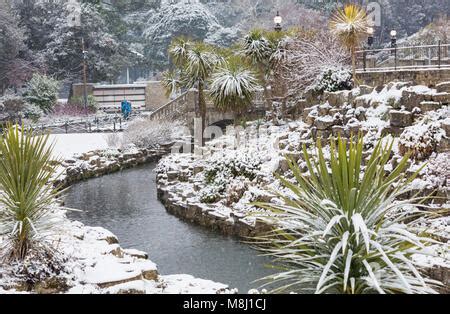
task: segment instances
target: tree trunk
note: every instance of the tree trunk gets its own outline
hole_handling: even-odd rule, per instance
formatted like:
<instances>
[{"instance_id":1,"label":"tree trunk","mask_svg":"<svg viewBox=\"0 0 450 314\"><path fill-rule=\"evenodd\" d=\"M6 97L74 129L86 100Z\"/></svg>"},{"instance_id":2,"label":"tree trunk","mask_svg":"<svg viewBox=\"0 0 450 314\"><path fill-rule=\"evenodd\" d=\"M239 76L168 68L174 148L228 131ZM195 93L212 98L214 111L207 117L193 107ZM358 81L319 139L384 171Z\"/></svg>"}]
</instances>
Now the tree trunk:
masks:
<instances>
[{"instance_id":1,"label":"tree trunk","mask_svg":"<svg viewBox=\"0 0 450 314\"><path fill-rule=\"evenodd\" d=\"M356 68L356 58L355 47L352 47L351 49L352 65L352 72L354 84L357 85Z\"/></svg>"},{"instance_id":2,"label":"tree trunk","mask_svg":"<svg viewBox=\"0 0 450 314\"><path fill-rule=\"evenodd\" d=\"M201 142L202 148L205 144L205 142L203 134L206 127L206 102L204 93L204 89L203 82L199 82L198 87L198 104L200 115L200 117L202 121L202 144Z\"/></svg>"}]
</instances>

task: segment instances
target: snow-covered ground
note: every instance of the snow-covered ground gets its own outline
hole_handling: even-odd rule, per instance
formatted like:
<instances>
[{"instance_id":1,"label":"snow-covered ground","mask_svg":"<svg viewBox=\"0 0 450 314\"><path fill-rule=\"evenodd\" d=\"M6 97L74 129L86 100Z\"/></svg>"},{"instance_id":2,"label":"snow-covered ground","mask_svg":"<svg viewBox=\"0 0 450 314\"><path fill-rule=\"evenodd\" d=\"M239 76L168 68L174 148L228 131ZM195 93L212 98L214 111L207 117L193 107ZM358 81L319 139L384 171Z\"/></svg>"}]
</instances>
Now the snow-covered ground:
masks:
<instances>
[{"instance_id":1,"label":"snow-covered ground","mask_svg":"<svg viewBox=\"0 0 450 314\"><path fill-rule=\"evenodd\" d=\"M108 144L106 138L106 133L81 133L79 134L51 134L49 141L55 143L54 154L55 156L59 156L62 158L69 158L76 154L88 152L94 150L100 149L104 149L108 148Z\"/></svg>"}]
</instances>

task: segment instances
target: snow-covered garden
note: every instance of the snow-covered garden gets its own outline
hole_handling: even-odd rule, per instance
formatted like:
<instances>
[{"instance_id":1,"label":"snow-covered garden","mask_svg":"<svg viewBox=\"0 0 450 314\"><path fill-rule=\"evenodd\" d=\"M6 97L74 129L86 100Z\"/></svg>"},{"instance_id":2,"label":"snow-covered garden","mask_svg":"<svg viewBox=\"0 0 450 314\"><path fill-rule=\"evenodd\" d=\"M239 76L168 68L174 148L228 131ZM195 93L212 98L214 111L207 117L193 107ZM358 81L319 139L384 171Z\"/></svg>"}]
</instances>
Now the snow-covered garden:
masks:
<instances>
[{"instance_id":1,"label":"snow-covered garden","mask_svg":"<svg viewBox=\"0 0 450 314\"><path fill-rule=\"evenodd\" d=\"M358 53L372 25L365 8L355 5L333 8L327 29L323 26L328 15L306 6L297 9L318 20L313 28L282 29L277 21L275 31L249 28L247 24L258 24L258 12L274 8L265 2L257 8L244 1L254 19L238 26L226 22L230 17L199 2L174 4L166 1L143 12L127 11L122 2L107 10L100 4L83 3L79 9L89 22L78 27L66 22L67 9L56 2L32 6L0 0L0 33L5 35L0 42L0 294L244 294L229 282L187 274L161 274L151 247L145 252L130 246L102 226L95 226L97 220L73 221L69 213L81 210L67 207L65 201L72 186L112 174L147 164L155 166L156 182L149 192L166 208L162 213L202 232L214 232L236 245L244 243L269 260L272 273L252 284L249 293L332 294L445 294L450 292L449 272L450 268L450 81L420 73L412 78L362 84L357 69ZM180 99L191 91L194 113L171 112L171 102L155 111L140 112L132 117L100 111L94 91L84 97L75 97L73 87L80 78L100 82L120 80L125 68L128 82L134 67L159 78L167 98ZM408 31L400 43L428 44L428 40L439 39L439 68L441 64L441 41L448 38L449 23L437 20L410 37ZM130 221L128 204L132 183L107 192L122 200L120 211ZM224 130L220 126L231 121L208 121L210 106L235 118ZM40 23L22 18L27 11L49 16ZM129 234L149 227L143 220L139 225L121 226ZM174 239L189 236L188 231L169 227ZM174 244L157 237L147 241L152 245L169 246ZM202 241L215 241L204 234L188 245L203 247ZM82 53L73 55L79 45L74 37L84 34ZM261 92L264 110L252 110ZM187 25L193 25L197 34L182 36ZM119 6L134 22L125 21L117 11ZM232 270L224 265L222 278L229 278ZM372 58L387 58L381 52ZM413 59L404 52L400 57ZM248 267L258 268L248 260Z\"/></svg>"}]
</instances>

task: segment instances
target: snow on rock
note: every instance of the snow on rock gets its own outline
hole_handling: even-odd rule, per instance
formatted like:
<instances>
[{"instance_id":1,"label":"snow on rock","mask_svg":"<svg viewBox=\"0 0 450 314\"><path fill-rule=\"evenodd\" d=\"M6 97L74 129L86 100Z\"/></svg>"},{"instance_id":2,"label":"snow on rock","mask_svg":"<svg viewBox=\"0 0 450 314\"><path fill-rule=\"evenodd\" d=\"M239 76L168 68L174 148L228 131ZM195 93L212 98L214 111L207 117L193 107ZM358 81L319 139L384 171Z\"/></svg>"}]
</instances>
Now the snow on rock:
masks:
<instances>
[{"instance_id":1,"label":"snow on rock","mask_svg":"<svg viewBox=\"0 0 450 314\"><path fill-rule=\"evenodd\" d=\"M191 294L196 293L214 294L228 291L226 285L206 280L198 279L188 275L164 276L159 276L156 264L147 259L147 253L131 249L125 250L118 245L116 237L108 230L98 227L88 227L79 222L74 222L67 219L63 210L56 210L55 215L63 219L56 232L48 238L49 243L58 243L57 253L66 260L64 264L65 272L54 275L67 283L68 289L61 290L60 293L79 294L134 293L187 293ZM17 293L14 282L19 285L18 279L11 275L11 270L3 264L0 270L0 293Z\"/></svg>"}]
</instances>

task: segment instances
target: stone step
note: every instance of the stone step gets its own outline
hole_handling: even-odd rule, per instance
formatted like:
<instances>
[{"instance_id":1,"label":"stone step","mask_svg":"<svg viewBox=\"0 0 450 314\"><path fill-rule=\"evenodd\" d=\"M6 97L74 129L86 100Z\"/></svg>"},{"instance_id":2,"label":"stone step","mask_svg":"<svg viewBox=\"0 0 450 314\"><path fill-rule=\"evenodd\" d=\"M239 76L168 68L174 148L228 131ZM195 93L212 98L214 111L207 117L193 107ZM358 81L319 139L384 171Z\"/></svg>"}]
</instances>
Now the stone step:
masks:
<instances>
[{"instance_id":1,"label":"stone step","mask_svg":"<svg viewBox=\"0 0 450 314\"><path fill-rule=\"evenodd\" d=\"M411 126L413 121L411 112L405 111L401 111L391 110L390 113L390 125L393 127L406 127Z\"/></svg>"},{"instance_id":2,"label":"stone step","mask_svg":"<svg viewBox=\"0 0 450 314\"><path fill-rule=\"evenodd\" d=\"M443 82L436 85L436 88L438 93L442 93L445 92L450 93L450 81L446 82Z\"/></svg>"},{"instance_id":3,"label":"stone step","mask_svg":"<svg viewBox=\"0 0 450 314\"><path fill-rule=\"evenodd\" d=\"M432 95L432 101L439 102L444 105L446 105L450 103L450 93L446 92L439 92L439 93Z\"/></svg>"},{"instance_id":4,"label":"stone step","mask_svg":"<svg viewBox=\"0 0 450 314\"><path fill-rule=\"evenodd\" d=\"M422 101L420 104L419 108L420 108L422 113L430 112L431 111L435 111L441 108L442 106L443 105L439 102L435 101Z\"/></svg>"}]
</instances>

